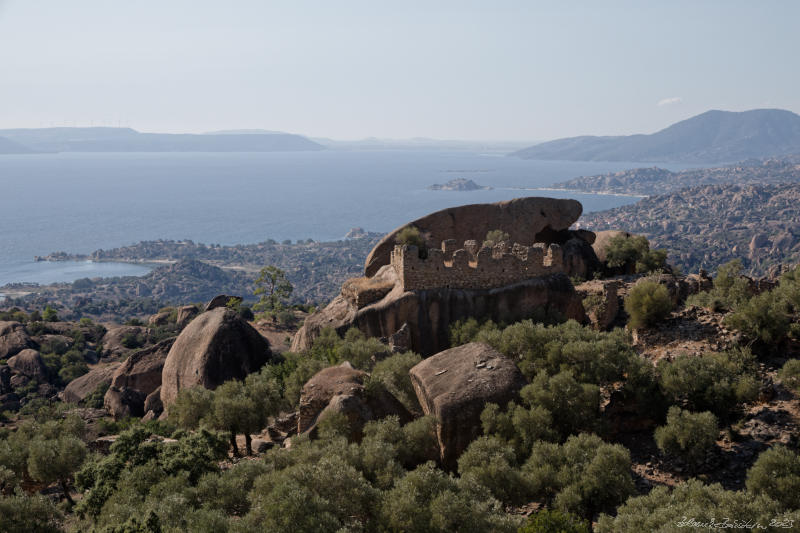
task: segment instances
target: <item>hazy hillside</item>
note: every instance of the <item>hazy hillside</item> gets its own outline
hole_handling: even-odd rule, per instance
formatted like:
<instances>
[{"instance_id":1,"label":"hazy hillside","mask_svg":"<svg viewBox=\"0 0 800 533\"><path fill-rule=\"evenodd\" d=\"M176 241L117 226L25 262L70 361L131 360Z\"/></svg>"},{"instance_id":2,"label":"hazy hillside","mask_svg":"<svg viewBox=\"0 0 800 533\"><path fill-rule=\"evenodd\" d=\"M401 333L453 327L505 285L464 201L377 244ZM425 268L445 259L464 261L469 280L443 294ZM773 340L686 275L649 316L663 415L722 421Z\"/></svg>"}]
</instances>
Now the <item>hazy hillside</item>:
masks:
<instances>
[{"instance_id":1,"label":"hazy hillside","mask_svg":"<svg viewBox=\"0 0 800 533\"><path fill-rule=\"evenodd\" d=\"M668 194L646 198L637 203L605 211L585 214L579 222L581 227L595 231L619 229L645 235L654 247L665 248L669 251L669 262L678 266L685 272L697 272L700 267L712 271L725 262L738 258L742 260L747 271L752 274L763 276L771 266L781 263L792 266L800 260L800 183L771 185L711 185L689 188Z\"/></svg>"},{"instance_id":2,"label":"hazy hillside","mask_svg":"<svg viewBox=\"0 0 800 533\"><path fill-rule=\"evenodd\" d=\"M590 192L645 195L663 194L694 186L716 184L768 184L800 182L800 157L787 157L778 159L752 160L727 166L686 170L677 172L655 167L633 169L600 175L579 177L552 185L553 188Z\"/></svg>"},{"instance_id":3,"label":"hazy hillside","mask_svg":"<svg viewBox=\"0 0 800 533\"><path fill-rule=\"evenodd\" d=\"M562 139L546 142L510 154L527 159L619 161L664 161L710 163L739 161L744 159L774 156L800 152L800 116L788 111L775 109L762 109L742 112L730 112L713 110L682 121L651 135L611 136L585 136Z\"/></svg>"},{"instance_id":4,"label":"hazy hillside","mask_svg":"<svg viewBox=\"0 0 800 533\"><path fill-rule=\"evenodd\" d=\"M12 154L27 153L31 152L31 150L15 142L3 137L0 137L0 154Z\"/></svg>"},{"instance_id":5,"label":"hazy hillside","mask_svg":"<svg viewBox=\"0 0 800 533\"><path fill-rule=\"evenodd\" d=\"M155 133L142 133L129 128L57 128L0 130L0 135L36 151L55 152L255 152L323 150L323 146L299 135L280 133L163 134Z\"/></svg>"}]
</instances>

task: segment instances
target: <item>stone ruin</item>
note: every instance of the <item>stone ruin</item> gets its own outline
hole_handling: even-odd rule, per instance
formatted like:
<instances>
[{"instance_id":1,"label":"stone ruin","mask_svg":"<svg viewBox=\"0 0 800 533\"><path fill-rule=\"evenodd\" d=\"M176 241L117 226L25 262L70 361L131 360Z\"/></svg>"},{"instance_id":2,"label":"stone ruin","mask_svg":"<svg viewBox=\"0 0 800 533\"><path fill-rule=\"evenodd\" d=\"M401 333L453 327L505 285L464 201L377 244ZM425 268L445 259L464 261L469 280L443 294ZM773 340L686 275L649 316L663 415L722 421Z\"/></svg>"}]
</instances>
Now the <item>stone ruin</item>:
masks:
<instances>
[{"instance_id":1,"label":"stone ruin","mask_svg":"<svg viewBox=\"0 0 800 533\"><path fill-rule=\"evenodd\" d=\"M404 290L420 290L442 288L467 289L488 289L502 287L533 278L564 272L563 249L557 244L536 243L531 246L501 242L491 247L479 245L475 240L466 240L459 250L453 238L441 242L441 249L428 249L426 258L419 258L419 249L415 246L397 245L392 252L390 261Z\"/></svg>"}]
</instances>

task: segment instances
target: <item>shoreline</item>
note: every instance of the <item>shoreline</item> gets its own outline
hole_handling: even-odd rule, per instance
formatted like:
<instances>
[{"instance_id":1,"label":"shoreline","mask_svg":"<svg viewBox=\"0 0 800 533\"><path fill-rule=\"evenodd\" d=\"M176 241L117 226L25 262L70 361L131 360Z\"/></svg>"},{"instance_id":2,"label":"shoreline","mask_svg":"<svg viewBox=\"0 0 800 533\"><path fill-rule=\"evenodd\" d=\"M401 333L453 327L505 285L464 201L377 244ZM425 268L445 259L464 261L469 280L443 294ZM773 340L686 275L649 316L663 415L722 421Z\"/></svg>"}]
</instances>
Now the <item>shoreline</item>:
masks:
<instances>
[{"instance_id":1,"label":"shoreline","mask_svg":"<svg viewBox=\"0 0 800 533\"><path fill-rule=\"evenodd\" d=\"M624 193L617 193L605 191L601 192L595 191L587 191L572 189L549 187L537 187L533 188L517 187L509 187L510 190L542 191L563 192L570 193L599 195L606 196L623 197L644 199L649 197L651 195L644 195Z\"/></svg>"}]
</instances>

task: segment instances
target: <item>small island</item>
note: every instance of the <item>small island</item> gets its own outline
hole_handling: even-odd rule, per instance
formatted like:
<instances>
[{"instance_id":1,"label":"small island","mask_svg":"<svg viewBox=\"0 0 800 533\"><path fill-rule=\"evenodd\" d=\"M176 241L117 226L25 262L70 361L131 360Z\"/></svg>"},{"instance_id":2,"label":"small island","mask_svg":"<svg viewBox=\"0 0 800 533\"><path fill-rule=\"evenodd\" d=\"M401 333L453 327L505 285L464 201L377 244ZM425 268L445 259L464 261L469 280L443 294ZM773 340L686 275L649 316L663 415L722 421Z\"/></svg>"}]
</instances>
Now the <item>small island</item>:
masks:
<instances>
[{"instance_id":1,"label":"small island","mask_svg":"<svg viewBox=\"0 0 800 533\"><path fill-rule=\"evenodd\" d=\"M449 181L444 184L434 184L428 187L428 190L457 191L491 190L493 187L479 185L470 179L462 178L458 178Z\"/></svg>"}]
</instances>

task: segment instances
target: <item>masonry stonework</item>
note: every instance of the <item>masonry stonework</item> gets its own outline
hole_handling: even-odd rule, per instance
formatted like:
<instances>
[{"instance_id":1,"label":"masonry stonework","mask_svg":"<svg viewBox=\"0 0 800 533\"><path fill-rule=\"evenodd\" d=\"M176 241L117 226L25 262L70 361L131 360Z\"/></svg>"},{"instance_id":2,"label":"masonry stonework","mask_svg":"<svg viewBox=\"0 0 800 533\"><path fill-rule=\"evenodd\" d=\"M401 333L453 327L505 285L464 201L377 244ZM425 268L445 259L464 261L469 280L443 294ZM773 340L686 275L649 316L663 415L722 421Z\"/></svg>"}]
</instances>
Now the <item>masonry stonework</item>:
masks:
<instances>
[{"instance_id":1,"label":"masonry stonework","mask_svg":"<svg viewBox=\"0 0 800 533\"><path fill-rule=\"evenodd\" d=\"M537 243L530 247L517 244L510 246L504 241L491 247L485 246L479 248L476 241L466 241L463 248L456 249L455 240L442 241L441 249L428 249L426 259L420 259L417 247L406 245L397 245L391 253L391 263L402 285L405 290L419 290L441 288L472 289L486 289L502 287L518 282L564 271L562 249L556 244L551 244L547 247L541 243Z\"/></svg>"}]
</instances>

